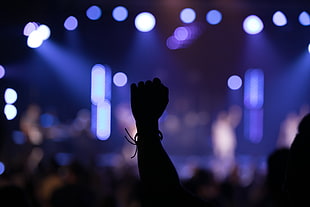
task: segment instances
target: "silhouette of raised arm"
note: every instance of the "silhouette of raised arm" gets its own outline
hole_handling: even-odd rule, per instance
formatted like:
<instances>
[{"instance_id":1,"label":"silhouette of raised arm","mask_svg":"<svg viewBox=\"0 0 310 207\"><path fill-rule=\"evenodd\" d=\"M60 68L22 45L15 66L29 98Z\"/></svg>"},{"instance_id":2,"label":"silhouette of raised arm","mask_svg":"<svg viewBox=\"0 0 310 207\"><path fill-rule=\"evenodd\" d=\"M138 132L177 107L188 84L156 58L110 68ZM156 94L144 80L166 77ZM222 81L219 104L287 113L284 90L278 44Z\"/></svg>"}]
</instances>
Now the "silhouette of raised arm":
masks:
<instances>
[{"instance_id":1,"label":"silhouette of raised arm","mask_svg":"<svg viewBox=\"0 0 310 207\"><path fill-rule=\"evenodd\" d=\"M163 147L161 141L163 137L160 131L158 122L160 118L165 110L169 100L169 89L161 83L160 79L156 78L152 81L140 82L137 84L131 84L131 102L132 112L136 122L137 132L136 139L138 158L138 165L140 178L143 186L148 206L191 206L189 207L211 206L211 205L192 194L183 188L176 170L172 162Z\"/></svg>"}]
</instances>

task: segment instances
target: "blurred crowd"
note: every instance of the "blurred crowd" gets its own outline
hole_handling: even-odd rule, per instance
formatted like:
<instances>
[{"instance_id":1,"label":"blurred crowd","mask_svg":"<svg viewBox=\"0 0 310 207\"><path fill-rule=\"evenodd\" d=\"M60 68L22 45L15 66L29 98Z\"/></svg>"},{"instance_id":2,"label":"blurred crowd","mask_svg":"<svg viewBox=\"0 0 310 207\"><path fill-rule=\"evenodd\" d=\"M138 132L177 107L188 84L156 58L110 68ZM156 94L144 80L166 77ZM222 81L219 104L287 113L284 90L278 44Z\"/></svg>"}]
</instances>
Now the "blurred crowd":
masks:
<instances>
[{"instance_id":1,"label":"blurred crowd","mask_svg":"<svg viewBox=\"0 0 310 207\"><path fill-rule=\"evenodd\" d=\"M2 132L2 136L13 136L1 145L0 172L0 205L14 206L49 207L71 206L106 207L138 207L142 206L141 200L143 196L143 192L138 173L136 158L130 158L136 148L128 144L118 153L100 153L102 149L90 131L90 112L84 109L78 112L77 117L69 124L65 125L61 124L52 113L41 114L40 108L36 105L30 105L27 111L20 118L20 130L8 135ZM178 163L176 167L180 172L180 178L185 187L195 194L212 202L221 207L273 206L278 197L277 193L281 191L281 182L283 181L285 161L289 151L287 147L279 147L264 160L266 167L264 171L256 165L251 166L251 172L245 183L244 173L236 161L227 171L227 175L219 177L211 165L200 165L199 162ZM72 153L62 153L53 149L69 147ZM62 137L68 137L65 139L58 139ZM228 167L223 165L222 168Z\"/></svg>"}]
</instances>

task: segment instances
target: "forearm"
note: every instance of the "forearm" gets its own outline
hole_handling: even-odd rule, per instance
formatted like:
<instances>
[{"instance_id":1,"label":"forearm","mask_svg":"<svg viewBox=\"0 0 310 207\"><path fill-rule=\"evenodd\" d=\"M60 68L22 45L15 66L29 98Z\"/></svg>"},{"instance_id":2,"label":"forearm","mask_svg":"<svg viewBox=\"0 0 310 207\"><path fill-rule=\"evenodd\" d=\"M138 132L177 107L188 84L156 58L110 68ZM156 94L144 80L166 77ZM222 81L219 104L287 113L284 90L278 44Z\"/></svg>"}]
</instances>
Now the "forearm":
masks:
<instances>
[{"instance_id":1,"label":"forearm","mask_svg":"<svg viewBox=\"0 0 310 207\"><path fill-rule=\"evenodd\" d=\"M171 192L176 190L181 187L179 178L176 170L174 166L162 145L158 129L155 123L152 128L146 127L141 128L141 126L137 127L138 131L138 139L137 143L138 151L138 164L140 176L142 183L146 186L147 190L163 193L163 191Z\"/></svg>"}]
</instances>

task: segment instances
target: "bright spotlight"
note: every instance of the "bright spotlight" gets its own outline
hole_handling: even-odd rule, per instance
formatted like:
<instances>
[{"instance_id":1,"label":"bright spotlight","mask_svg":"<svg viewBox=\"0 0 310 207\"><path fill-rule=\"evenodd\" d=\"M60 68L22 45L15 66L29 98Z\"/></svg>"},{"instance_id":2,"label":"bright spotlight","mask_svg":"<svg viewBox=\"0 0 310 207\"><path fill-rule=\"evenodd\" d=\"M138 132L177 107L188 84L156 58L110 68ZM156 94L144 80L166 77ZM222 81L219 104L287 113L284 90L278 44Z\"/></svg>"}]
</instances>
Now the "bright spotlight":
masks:
<instances>
[{"instance_id":1,"label":"bright spotlight","mask_svg":"<svg viewBox=\"0 0 310 207\"><path fill-rule=\"evenodd\" d=\"M122 21L126 20L128 16L128 12L126 8L122 6L118 6L114 8L112 14L113 18L117 21Z\"/></svg>"},{"instance_id":2,"label":"bright spotlight","mask_svg":"<svg viewBox=\"0 0 310 207\"><path fill-rule=\"evenodd\" d=\"M260 33L263 30L264 26L262 21L258 16L254 15L250 15L244 20L243 24L243 28L245 32L252 35Z\"/></svg>"},{"instance_id":3,"label":"bright spotlight","mask_svg":"<svg viewBox=\"0 0 310 207\"><path fill-rule=\"evenodd\" d=\"M5 91L4 96L5 102L8 104L12 104L16 102L18 95L17 97L17 93L14 89L10 88L7 88Z\"/></svg>"},{"instance_id":4,"label":"bright spotlight","mask_svg":"<svg viewBox=\"0 0 310 207\"><path fill-rule=\"evenodd\" d=\"M305 26L309 26L310 24L310 16L308 12L304 11L300 13L299 17L299 21L301 25Z\"/></svg>"},{"instance_id":5,"label":"bright spotlight","mask_svg":"<svg viewBox=\"0 0 310 207\"><path fill-rule=\"evenodd\" d=\"M275 12L272 19L274 24L277 26L285 26L287 23L287 19L283 12L279 11Z\"/></svg>"},{"instance_id":6,"label":"bright spotlight","mask_svg":"<svg viewBox=\"0 0 310 207\"><path fill-rule=\"evenodd\" d=\"M93 5L94 6L89 7L86 12L87 17L91 20L97 20L101 17L102 13L101 8L97 6Z\"/></svg>"},{"instance_id":7,"label":"bright spotlight","mask_svg":"<svg viewBox=\"0 0 310 207\"><path fill-rule=\"evenodd\" d=\"M10 104L6 104L4 108L4 113L7 119L8 120L12 120L16 117L17 113L17 110L15 106Z\"/></svg>"},{"instance_id":8,"label":"bright spotlight","mask_svg":"<svg viewBox=\"0 0 310 207\"><path fill-rule=\"evenodd\" d=\"M194 22L196 18L196 14L194 10L190 8L187 8L183 9L180 13L180 18L183 23L190 23Z\"/></svg>"},{"instance_id":9,"label":"bright spotlight","mask_svg":"<svg viewBox=\"0 0 310 207\"><path fill-rule=\"evenodd\" d=\"M156 22L155 18L151 13L147 12L143 12L139 14L138 14L135 19L135 25L138 30L142 32L148 32L152 30L155 26Z\"/></svg>"},{"instance_id":10,"label":"bright spotlight","mask_svg":"<svg viewBox=\"0 0 310 207\"><path fill-rule=\"evenodd\" d=\"M230 76L227 82L228 87L232 90L237 90L241 88L242 84L242 79L237 75L234 75Z\"/></svg>"},{"instance_id":11,"label":"bright spotlight","mask_svg":"<svg viewBox=\"0 0 310 207\"><path fill-rule=\"evenodd\" d=\"M308 45L308 51L310 54L310 42Z\"/></svg>"},{"instance_id":12,"label":"bright spotlight","mask_svg":"<svg viewBox=\"0 0 310 207\"><path fill-rule=\"evenodd\" d=\"M38 27L37 32L38 30L40 34L43 41L48 39L50 36L51 32L49 27L43 24Z\"/></svg>"},{"instance_id":13,"label":"bright spotlight","mask_svg":"<svg viewBox=\"0 0 310 207\"><path fill-rule=\"evenodd\" d=\"M76 29L78 25L78 21L76 17L72 16L70 16L65 20L64 25L65 29L69 31L72 31Z\"/></svg>"},{"instance_id":14,"label":"bright spotlight","mask_svg":"<svg viewBox=\"0 0 310 207\"><path fill-rule=\"evenodd\" d=\"M0 79L4 77L5 73L5 69L1 64L0 66Z\"/></svg>"},{"instance_id":15,"label":"bright spotlight","mask_svg":"<svg viewBox=\"0 0 310 207\"><path fill-rule=\"evenodd\" d=\"M41 46L43 42L42 36L40 32L37 30L34 31L29 35L27 39L27 43L28 47L33 48L37 48Z\"/></svg>"},{"instance_id":16,"label":"bright spotlight","mask_svg":"<svg viewBox=\"0 0 310 207\"><path fill-rule=\"evenodd\" d=\"M215 25L220 23L222 19L222 16L221 12L220 12L217 10L211 10L207 13L206 18L207 22L212 25Z\"/></svg>"}]
</instances>

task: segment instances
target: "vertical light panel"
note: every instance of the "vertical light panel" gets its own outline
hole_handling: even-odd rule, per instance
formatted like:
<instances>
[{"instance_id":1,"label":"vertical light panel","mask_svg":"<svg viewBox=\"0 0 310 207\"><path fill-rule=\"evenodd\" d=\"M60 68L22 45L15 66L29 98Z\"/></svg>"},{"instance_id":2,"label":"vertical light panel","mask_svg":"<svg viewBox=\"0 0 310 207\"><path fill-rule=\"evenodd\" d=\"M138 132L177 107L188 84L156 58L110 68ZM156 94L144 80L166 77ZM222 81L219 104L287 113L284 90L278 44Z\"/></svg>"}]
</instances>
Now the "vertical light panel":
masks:
<instances>
[{"instance_id":1,"label":"vertical light panel","mask_svg":"<svg viewBox=\"0 0 310 207\"><path fill-rule=\"evenodd\" d=\"M104 66L102 65L96 64L98 65L93 66L91 73L91 100L93 104L97 105L100 101L104 101L105 99L105 93L106 87L105 89L106 81L106 70Z\"/></svg>"},{"instance_id":2,"label":"vertical light panel","mask_svg":"<svg viewBox=\"0 0 310 207\"><path fill-rule=\"evenodd\" d=\"M252 143L259 143L263 136L263 115L264 93L264 74L262 70L258 69L250 69L246 71L244 81L244 99L245 119L244 117L245 122L244 127L245 137L249 139Z\"/></svg>"},{"instance_id":3,"label":"vertical light panel","mask_svg":"<svg viewBox=\"0 0 310 207\"><path fill-rule=\"evenodd\" d=\"M92 119L92 129L98 139L102 140L106 140L110 137L111 131L111 106L110 102L111 96L111 73L109 70L109 68L99 64L93 66L91 73L91 99L92 105L91 109Z\"/></svg>"},{"instance_id":4,"label":"vertical light panel","mask_svg":"<svg viewBox=\"0 0 310 207\"><path fill-rule=\"evenodd\" d=\"M101 140L105 140L109 138L111 133L111 106L110 101L106 100L103 102L98 104L97 107L97 111L96 132L97 138Z\"/></svg>"},{"instance_id":5,"label":"vertical light panel","mask_svg":"<svg viewBox=\"0 0 310 207\"><path fill-rule=\"evenodd\" d=\"M254 109L259 109L263 106L264 100L264 75L262 70L258 69L250 69L245 73L244 90L244 103L247 108Z\"/></svg>"}]
</instances>

